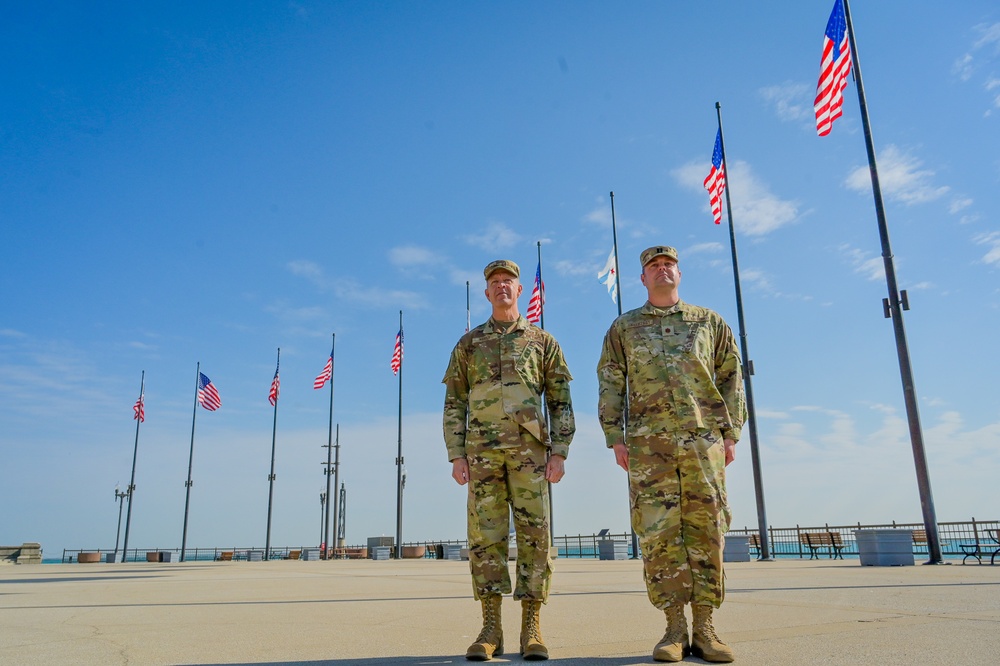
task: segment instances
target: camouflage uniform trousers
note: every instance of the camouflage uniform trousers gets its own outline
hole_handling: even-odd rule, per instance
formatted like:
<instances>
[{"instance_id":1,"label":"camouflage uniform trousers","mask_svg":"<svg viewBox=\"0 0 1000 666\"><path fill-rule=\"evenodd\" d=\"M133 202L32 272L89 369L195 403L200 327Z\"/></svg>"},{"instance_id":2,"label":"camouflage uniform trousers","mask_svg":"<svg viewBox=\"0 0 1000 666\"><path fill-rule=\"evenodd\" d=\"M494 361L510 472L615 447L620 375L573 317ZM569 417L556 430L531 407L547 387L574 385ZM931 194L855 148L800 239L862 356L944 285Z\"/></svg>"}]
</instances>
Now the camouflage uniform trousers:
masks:
<instances>
[{"instance_id":1,"label":"camouflage uniform trousers","mask_svg":"<svg viewBox=\"0 0 1000 666\"><path fill-rule=\"evenodd\" d=\"M630 495L632 512L632 525L639 538L644 564L644 577L650 602L659 609L690 603L718 608L724 599L723 542L731 517L726 497L724 443L720 431L670 432L649 436L632 436L628 437Z\"/></svg>"},{"instance_id":2,"label":"camouflage uniform trousers","mask_svg":"<svg viewBox=\"0 0 1000 666\"><path fill-rule=\"evenodd\" d=\"M476 599L492 594L506 594L511 592L511 582L508 567L508 541L511 508L514 516L517 550L515 599L547 601L552 569L549 552L550 538L548 496L548 487L545 478L546 448L531 437L523 436L521 447L478 450L467 454L470 471L468 503L468 536L470 565Z\"/></svg>"}]
</instances>

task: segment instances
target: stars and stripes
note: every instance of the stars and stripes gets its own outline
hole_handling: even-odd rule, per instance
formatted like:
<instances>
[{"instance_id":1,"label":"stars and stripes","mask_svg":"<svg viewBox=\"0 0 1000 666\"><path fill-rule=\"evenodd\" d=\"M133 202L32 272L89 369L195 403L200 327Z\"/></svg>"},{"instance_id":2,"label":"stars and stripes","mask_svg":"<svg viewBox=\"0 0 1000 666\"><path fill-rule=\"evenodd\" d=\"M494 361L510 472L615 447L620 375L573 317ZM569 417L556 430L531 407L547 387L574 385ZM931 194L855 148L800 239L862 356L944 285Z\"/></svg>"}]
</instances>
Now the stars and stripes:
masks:
<instances>
[{"instance_id":1,"label":"stars and stripes","mask_svg":"<svg viewBox=\"0 0 1000 666\"><path fill-rule=\"evenodd\" d=\"M219 392L207 375L199 372L199 385L197 395L198 403L209 411L215 411L221 407L221 400Z\"/></svg>"},{"instance_id":2,"label":"stars and stripes","mask_svg":"<svg viewBox=\"0 0 1000 666\"><path fill-rule=\"evenodd\" d=\"M847 85L852 63L845 11L843 0L836 0L825 31L820 74L814 106L818 136L825 136L830 133L833 122L842 115L843 92Z\"/></svg>"},{"instance_id":3,"label":"stars and stripes","mask_svg":"<svg viewBox=\"0 0 1000 666\"><path fill-rule=\"evenodd\" d=\"M536 270L536 274L532 293L528 305L526 316L527 321L539 326L542 318L542 311L544 303L544 284L541 279L540 270L540 261Z\"/></svg>"},{"instance_id":4,"label":"stars and stripes","mask_svg":"<svg viewBox=\"0 0 1000 666\"><path fill-rule=\"evenodd\" d=\"M397 375L401 368L403 357L403 331L401 327L395 339L394 349L391 361L391 368L394 375Z\"/></svg>"},{"instance_id":5,"label":"stars and stripes","mask_svg":"<svg viewBox=\"0 0 1000 666\"><path fill-rule=\"evenodd\" d=\"M331 353L322 371L314 380L314 389L321 389L325 386L326 382L331 380L333 368L333 350Z\"/></svg>"},{"instance_id":6,"label":"stars and stripes","mask_svg":"<svg viewBox=\"0 0 1000 666\"><path fill-rule=\"evenodd\" d=\"M618 284L618 274L616 262L616 256L615 248L613 247L605 266L597 275L599 281L606 285L613 302L617 302Z\"/></svg>"},{"instance_id":7,"label":"stars and stripes","mask_svg":"<svg viewBox=\"0 0 1000 666\"><path fill-rule=\"evenodd\" d=\"M268 401L273 407L277 404L279 396L280 384L279 371L280 361L276 364L276 368L268 396Z\"/></svg>"},{"instance_id":8,"label":"stars and stripes","mask_svg":"<svg viewBox=\"0 0 1000 666\"><path fill-rule=\"evenodd\" d=\"M140 423L144 422L144 394L140 394L139 398L138 398L133 407L134 415L134 420L138 420Z\"/></svg>"},{"instance_id":9,"label":"stars and stripes","mask_svg":"<svg viewBox=\"0 0 1000 666\"><path fill-rule=\"evenodd\" d=\"M726 179L723 156L721 130L717 132L712 158L711 169L703 184L710 197L710 205L715 224L721 224L722 218L722 198L726 185Z\"/></svg>"}]
</instances>

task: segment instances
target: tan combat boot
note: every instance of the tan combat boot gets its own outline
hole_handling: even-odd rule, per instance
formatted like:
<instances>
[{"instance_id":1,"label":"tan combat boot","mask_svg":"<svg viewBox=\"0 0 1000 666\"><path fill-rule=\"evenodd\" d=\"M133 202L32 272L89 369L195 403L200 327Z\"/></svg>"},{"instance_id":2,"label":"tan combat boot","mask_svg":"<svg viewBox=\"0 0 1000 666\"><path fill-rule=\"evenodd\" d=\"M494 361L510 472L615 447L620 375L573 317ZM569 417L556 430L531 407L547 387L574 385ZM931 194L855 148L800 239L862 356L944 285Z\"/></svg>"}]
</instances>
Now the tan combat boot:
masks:
<instances>
[{"instance_id":1,"label":"tan combat boot","mask_svg":"<svg viewBox=\"0 0 1000 666\"><path fill-rule=\"evenodd\" d=\"M712 624L712 617L713 607L705 605L692 605L693 620L692 633L692 642L691 653L708 662L726 663L734 661L733 652L729 646L722 642L716 633Z\"/></svg>"},{"instance_id":2,"label":"tan combat boot","mask_svg":"<svg viewBox=\"0 0 1000 666\"><path fill-rule=\"evenodd\" d=\"M689 638L687 625L682 603L668 607L665 611L667 622L666 632L659 643L654 647L653 656L654 661L669 662L680 662L689 651Z\"/></svg>"},{"instance_id":3,"label":"tan combat boot","mask_svg":"<svg viewBox=\"0 0 1000 666\"><path fill-rule=\"evenodd\" d=\"M466 659L472 661L489 661L494 655L499 656L503 654L503 644L501 606L502 599L501 595L490 595L481 597L483 620L483 627L475 642L467 648Z\"/></svg>"},{"instance_id":4,"label":"tan combat boot","mask_svg":"<svg viewBox=\"0 0 1000 666\"><path fill-rule=\"evenodd\" d=\"M540 630L540 615L541 601L523 599L522 604L522 622L520 639L521 655L526 660L545 660L549 659L548 648L544 645Z\"/></svg>"}]
</instances>

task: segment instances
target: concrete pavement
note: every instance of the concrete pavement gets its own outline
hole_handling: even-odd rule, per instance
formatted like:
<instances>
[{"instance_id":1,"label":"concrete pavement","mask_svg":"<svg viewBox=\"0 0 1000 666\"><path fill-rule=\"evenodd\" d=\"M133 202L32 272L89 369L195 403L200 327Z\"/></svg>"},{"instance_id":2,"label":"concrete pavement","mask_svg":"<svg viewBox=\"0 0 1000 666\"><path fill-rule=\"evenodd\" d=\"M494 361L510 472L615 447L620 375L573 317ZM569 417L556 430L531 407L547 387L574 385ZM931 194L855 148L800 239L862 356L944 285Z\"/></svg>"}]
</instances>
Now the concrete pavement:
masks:
<instances>
[{"instance_id":1,"label":"concrete pavement","mask_svg":"<svg viewBox=\"0 0 1000 666\"><path fill-rule=\"evenodd\" d=\"M403 665L464 664L464 650L479 631L479 605L472 600L468 562L425 560L394 561L294 561L28 565L0 567L0 664L398 664ZM773 562L727 563L727 601L716 615L716 629L735 651L738 665L786 664L1000 664L1000 566L960 565L862 568L857 560L781 560ZM550 599L542 614L542 630L555 662L611 666L652 663L650 652L664 630L664 617L647 602L638 561L602 561L559 558ZM504 600L505 643L514 650L492 663L518 662L519 603Z\"/></svg>"}]
</instances>

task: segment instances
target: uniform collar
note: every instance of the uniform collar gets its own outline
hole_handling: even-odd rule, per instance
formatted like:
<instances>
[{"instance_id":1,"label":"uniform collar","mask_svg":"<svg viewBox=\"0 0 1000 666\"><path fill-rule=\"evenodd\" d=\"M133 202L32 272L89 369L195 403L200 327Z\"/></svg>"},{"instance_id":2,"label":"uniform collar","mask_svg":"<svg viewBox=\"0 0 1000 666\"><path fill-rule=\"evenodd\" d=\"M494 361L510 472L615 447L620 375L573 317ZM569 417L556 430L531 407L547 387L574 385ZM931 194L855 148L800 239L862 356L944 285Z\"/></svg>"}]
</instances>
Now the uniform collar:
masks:
<instances>
[{"instance_id":1,"label":"uniform collar","mask_svg":"<svg viewBox=\"0 0 1000 666\"><path fill-rule=\"evenodd\" d=\"M526 329L528 325L528 323L524 316L519 314L518 318L509 329L504 328L491 316L485 325L486 331L490 333L503 333L517 331L522 331Z\"/></svg>"},{"instance_id":2,"label":"uniform collar","mask_svg":"<svg viewBox=\"0 0 1000 666\"><path fill-rule=\"evenodd\" d=\"M686 309L686 305L683 300L678 300L678 302L671 306L666 308L660 308L653 305L647 300L641 310L643 314L658 316L663 316L676 313L677 312L682 312Z\"/></svg>"}]
</instances>

